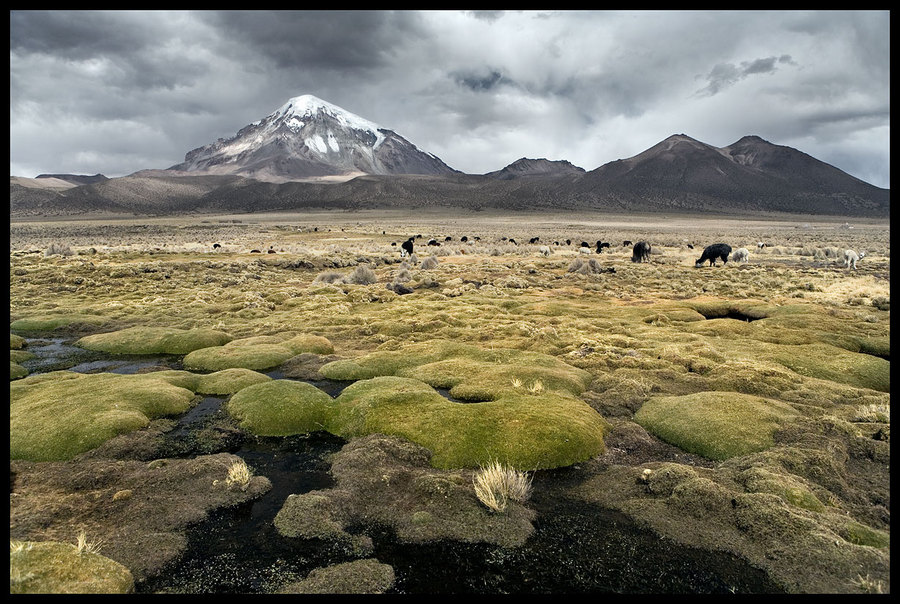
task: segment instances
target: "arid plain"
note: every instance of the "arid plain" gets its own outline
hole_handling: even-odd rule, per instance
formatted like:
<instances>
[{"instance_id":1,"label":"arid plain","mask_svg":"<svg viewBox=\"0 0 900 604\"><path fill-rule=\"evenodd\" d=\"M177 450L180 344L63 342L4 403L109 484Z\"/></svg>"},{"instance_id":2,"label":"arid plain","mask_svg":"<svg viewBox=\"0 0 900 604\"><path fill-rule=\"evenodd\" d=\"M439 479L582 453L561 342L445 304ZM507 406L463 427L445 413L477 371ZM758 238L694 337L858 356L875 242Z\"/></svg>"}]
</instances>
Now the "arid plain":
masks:
<instances>
[{"instance_id":1,"label":"arid plain","mask_svg":"<svg viewBox=\"0 0 900 604\"><path fill-rule=\"evenodd\" d=\"M478 506L470 474L506 449L482 435L477 452L439 448L455 435L452 420L436 436L414 420L367 416L368 425L331 430L350 446L371 447L376 434L423 446L435 455L426 467L405 467L402 459L377 470L382 477L419 473L455 486L443 506L466 506L470 532L447 528L460 518L380 482L380 499L363 475L320 493L328 518L348 545L346 559L371 558L348 534L373 517L411 541L443 539L477 543L492 531L506 548L519 548L555 498L616 510L668 541L738 557L789 593L888 593L890 588L890 384L890 221L797 217L622 216L375 211L371 212L21 221L10 222L11 383L11 390L49 381L21 370L29 348L13 337L70 339L136 328L203 329L225 333L231 339L317 337L328 341L329 350L292 355L278 365L285 375L342 379L414 378L437 389L469 388L481 406L514 398L535 408L572 400L600 426L596 444L518 458L518 469L533 473L536 508L526 501L499 514ZM157 562L135 562L140 539L124 529L108 506L126 506L113 481L64 479L67 473L107 472L117 463L165 456L161 413L67 459L39 460L11 450L11 541L74 541L78 526L106 544L101 553L129 568L137 582L151 578L184 551L179 539ZM694 267L705 245L721 242L749 250L749 261ZM525 411L491 420L511 430L544 419ZM197 505L208 510L255 496L255 489ZM652 246L649 263L633 263L631 244L643 240ZM236 412L219 420L235 433L253 432ZM180 476L156 487L186 492L198 489ZM867 252L854 270L843 266L845 249ZM610 242L601 254L579 252L580 242ZM414 257L401 257L400 243L414 236ZM13 396L10 440L21 422ZM374 499L366 509L352 498L365 491ZM489 355L511 350L506 366ZM203 513L167 530L182 532ZM65 511L50 500L64 496L70 501ZM226 444L205 453L229 456ZM160 534L149 524L129 530ZM376 394L389 401L391 383ZM272 591L290 589L275 579ZM305 536L296 526L283 534Z\"/></svg>"}]
</instances>

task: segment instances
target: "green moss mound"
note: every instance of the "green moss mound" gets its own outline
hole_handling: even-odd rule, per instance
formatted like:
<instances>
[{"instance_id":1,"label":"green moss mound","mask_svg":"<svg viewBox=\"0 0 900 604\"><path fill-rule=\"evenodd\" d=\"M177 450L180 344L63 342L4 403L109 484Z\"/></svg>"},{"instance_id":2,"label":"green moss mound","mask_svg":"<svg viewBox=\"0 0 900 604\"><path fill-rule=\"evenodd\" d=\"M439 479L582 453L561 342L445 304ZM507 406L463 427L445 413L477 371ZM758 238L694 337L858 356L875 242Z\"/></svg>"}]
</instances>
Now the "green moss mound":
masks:
<instances>
[{"instance_id":1,"label":"green moss mound","mask_svg":"<svg viewBox=\"0 0 900 604\"><path fill-rule=\"evenodd\" d=\"M285 594L382 594L393 586L395 578L393 567L371 558L342 563L327 567L314 569L304 580L284 586L278 593Z\"/></svg>"},{"instance_id":2,"label":"green moss mound","mask_svg":"<svg viewBox=\"0 0 900 604\"><path fill-rule=\"evenodd\" d=\"M783 424L800 415L790 405L776 400L734 392L707 391L683 396L652 397L635 413L635 421L651 433L683 450L715 460L722 460L767 449L774 444L774 433Z\"/></svg>"},{"instance_id":3,"label":"green moss mound","mask_svg":"<svg viewBox=\"0 0 900 604\"><path fill-rule=\"evenodd\" d=\"M101 325L106 322L103 318L93 315L79 314L44 315L38 315L24 318L13 321L10 325L11 330L23 332L38 332L51 331L76 325Z\"/></svg>"},{"instance_id":4,"label":"green moss mound","mask_svg":"<svg viewBox=\"0 0 900 604\"><path fill-rule=\"evenodd\" d=\"M151 374L173 385L190 390L198 394L217 395L223 396L235 393L248 386L269 381L273 378L253 370L238 368L231 368L207 374L197 374L189 371L171 370L156 372Z\"/></svg>"},{"instance_id":5,"label":"green moss mound","mask_svg":"<svg viewBox=\"0 0 900 604\"><path fill-rule=\"evenodd\" d=\"M332 400L326 393L307 383L287 380L272 380L243 388L231 397L226 406L227 411L238 420L242 427L260 436L285 436L323 430Z\"/></svg>"},{"instance_id":6,"label":"green moss mound","mask_svg":"<svg viewBox=\"0 0 900 604\"><path fill-rule=\"evenodd\" d=\"M97 553L81 551L74 545L57 542L10 541L10 594L124 594L133 592L134 582L132 574L126 567Z\"/></svg>"},{"instance_id":7,"label":"green moss mound","mask_svg":"<svg viewBox=\"0 0 900 604\"><path fill-rule=\"evenodd\" d=\"M138 326L117 331L86 336L78 340L74 345L90 350L116 354L184 354L203 348L223 345L232 340L231 336L221 331L203 328L186 330L166 327L150 327Z\"/></svg>"},{"instance_id":8,"label":"green moss mound","mask_svg":"<svg viewBox=\"0 0 900 604\"><path fill-rule=\"evenodd\" d=\"M608 423L583 401L570 395L550 391L535 395L504 392L487 403L459 403L448 400L424 382L410 378L387 376L360 381L346 388L334 402L336 408L329 415L327 426L332 433L347 438L377 433L403 437L432 451L431 465L440 468L476 467L497 459L520 470L562 467L588 459L605 451L603 437L608 429Z\"/></svg>"},{"instance_id":9,"label":"green moss mound","mask_svg":"<svg viewBox=\"0 0 900 604\"><path fill-rule=\"evenodd\" d=\"M61 371L29 377L10 383L10 458L37 461L51 461L66 460L98 446L116 435L144 428L152 418L182 413L190 407L195 395L191 390L175 386L153 375L85 374Z\"/></svg>"},{"instance_id":10,"label":"green moss mound","mask_svg":"<svg viewBox=\"0 0 900 604\"><path fill-rule=\"evenodd\" d=\"M25 344L25 338L15 334L10 333L10 349L14 349L17 350L23 348Z\"/></svg>"},{"instance_id":11,"label":"green moss mound","mask_svg":"<svg viewBox=\"0 0 900 604\"><path fill-rule=\"evenodd\" d=\"M852 352L842 348L823 343L805 345L772 347L770 359L802 375L827 380L862 388L867 388L884 392L890 392L890 361L868 354Z\"/></svg>"},{"instance_id":12,"label":"green moss mound","mask_svg":"<svg viewBox=\"0 0 900 604\"><path fill-rule=\"evenodd\" d=\"M28 375L29 371L22 366L10 360L10 380L20 379Z\"/></svg>"},{"instance_id":13,"label":"green moss mound","mask_svg":"<svg viewBox=\"0 0 900 604\"><path fill-rule=\"evenodd\" d=\"M553 391L579 396L590 384L593 378L590 373L567 364L552 356L534 352L511 349L497 349L489 350L470 345L443 340L435 340L411 345L392 351L378 351L354 360L342 360L326 364L319 371L323 377L338 380L358 380L384 376L410 377L424 382L436 388L449 388L453 397L468 400L494 400L506 392L523 393Z\"/></svg>"},{"instance_id":14,"label":"green moss mound","mask_svg":"<svg viewBox=\"0 0 900 604\"><path fill-rule=\"evenodd\" d=\"M329 354L333 352L333 346L327 338L313 335L288 333L271 336L257 336L235 340L220 346L215 346L194 350L184 357L184 368L195 370L216 371L231 368L241 368L259 371L276 367L288 359L303 353Z\"/></svg>"}]
</instances>

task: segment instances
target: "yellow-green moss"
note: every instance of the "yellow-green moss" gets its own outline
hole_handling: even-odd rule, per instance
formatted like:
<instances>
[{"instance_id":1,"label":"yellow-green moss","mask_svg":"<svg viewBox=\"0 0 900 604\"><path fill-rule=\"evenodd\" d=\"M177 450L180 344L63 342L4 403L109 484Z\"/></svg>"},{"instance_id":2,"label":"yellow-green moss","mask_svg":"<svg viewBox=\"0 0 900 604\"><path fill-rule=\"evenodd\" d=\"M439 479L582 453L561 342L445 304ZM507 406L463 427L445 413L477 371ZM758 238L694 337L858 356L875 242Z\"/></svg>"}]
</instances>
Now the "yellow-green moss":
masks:
<instances>
[{"instance_id":1,"label":"yellow-green moss","mask_svg":"<svg viewBox=\"0 0 900 604\"><path fill-rule=\"evenodd\" d=\"M734 392L706 391L689 395L652 397L635 413L635 421L656 436L687 451L712 459L719 460L763 450L772 446L774 432L784 423L797 416L798 412L789 405L775 400Z\"/></svg>"},{"instance_id":2,"label":"yellow-green moss","mask_svg":"<svg viewBox=\"0 0 900 604\"><path fill-rule=\"evenodd\" d=\"M25 459L33 461L50 461L65 460L96 447L114 436L143 428L152 418L182 413L189 408L195 396L190 390L175 386L153 375L85 374L61 371L24 378L10 383L10 459Z\"/></svg>"},{"instance_id":3,"label":"yellow-green moss","mask_svg":"<svg viewBox=\"0 0 900 604\"><path fill-rule=\"evenodd\" d=\"M317 388L307 383L287 380L272 380L248 386L235 393L226 405L228 412L239 421L240 425L257 435L266 436L285 436L323 430L332 401L331 397Z\"/></svg>"},{"instance_id":4,"label":"yellow-green moss","mask_svg":"<svg viewBox=\"0 0 900 604\"><path fill-rule=\"evenodd\" d=\"M185 354L201 348L223 345L233 339L227 333L217 330L202 328L186 330L167 327L156 327L139 326L111 332L86 336L78 340L74 345L90 350L118 354Z\"/></svg>"},{"instance_id":5,"label":"yellow-green moss","mask_svg":"<svg viewBox=\"0 0 900 604\"><path fill-rule=\"evenodd\" d=\"M22 337L18 335L10 333L10 349L19 349L23 348L26 340Z\"/></svg>"},{"instance_id":6,"label":"yellow-green moss","mask_svg":"<svg viewBox=\"0 0 900 604\"><path fill-rule=\"evenodd\" d=\"M570 395L549 391L536 395L503 391L490 402L472 403L455 403L443 397L427 384L416 379L396 377L380 377L357 382L346 388L334 402L336 408L329 416L327 426L332 433L347 438L377 433L400 436L432 450L431 465L441 468L476 467L497 460L522 470L567 466L590 458L605 451L603 438L609 426L607 422L583 401Z\"/></svg>"},{"instance_id":7,"label":"yellow-green moss","mask_svg":"<svg viewBox=\"0 0 900 604\"><path fill-rule=\"evenodd\" d=\"M471 345L443 340L434 340L405 346L398 350L378 351L352 361L342 360L323 365L319 373L327 378L339 380L357 380L390 375L415 378L437 388L451 388L450 395L466 400L496 400L503 392L522 393L539 393L543 391L553 391L578 396L591 384L592 376L586 371L569 365L552 356L534 352L502 348L486 349Z\"/></svg>"},{"instance_id":8,"label":"yellow-green moss","mask_svg":"<svg viewBox=\"0 0 900 604\"><path fill-rule=\"evenodd\" d=\"M26 332L35 332L50 331L74 325L101 325L106 321L100 316L76 313L54 315L52 314L27 317L13 321L10 325L11 330Z\"/></svg>"},{"instance_id":9,"label":"yellow-green moss","mask_svg":"<svg viewBox=\"0 0 900 604\"><path fill-rule=\"evenodd\" d=\"M124 566L100 554L86 551L79 551L75 545L57 542L10 541L10 594L125 594L133 592L134 580L131 572Z\"/></svg>"},{"instance_id":10,"label":"yellow-green moss","mask_svg":"<svg viewBox=\"0 0 900 604\"><path fill-rule=\"evenodd\" d=\"M234 340L224 345L204 348L192 352L186 355L183 362L187 369L211 371L217 371L230 368L244 368L258 371L275 367L292 357L305 352L324 354L333 353L333 346L327 338L306 334L296 335L291 333L272 336L257 336Z\"/></svg>"},{"instance_id":11,"label":"yellow-green moss","mask_svg":"<svg viewBox=\"0 0 900 604\"><path fill-rule=\"evenodd\" d=\"M818 344L771 347L769 358L802 375L815 378L829 380L861 388L868 388L884 392L890 392L890 361L867 354L856 353L823 343Z\"/></svg>"},{"instance_id":12,"label":"yellow-green moss","mask_svg":"<svg viewBox=\"0 0 900 604\"><path fill-rule=\"evenodd\" d=\"M28 370L16 363L10 360L10 380L20 379L28 375Z\"/></svg>"}]
</instances>

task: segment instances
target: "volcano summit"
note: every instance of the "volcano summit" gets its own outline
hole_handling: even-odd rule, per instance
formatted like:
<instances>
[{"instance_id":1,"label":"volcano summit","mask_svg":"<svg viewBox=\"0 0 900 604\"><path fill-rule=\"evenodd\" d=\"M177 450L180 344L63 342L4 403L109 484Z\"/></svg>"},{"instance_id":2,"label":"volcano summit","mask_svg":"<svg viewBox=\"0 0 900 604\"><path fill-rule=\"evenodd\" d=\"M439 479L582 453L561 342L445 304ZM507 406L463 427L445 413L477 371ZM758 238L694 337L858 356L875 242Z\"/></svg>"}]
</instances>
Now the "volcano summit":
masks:
<instances>
[{"instance_id":1,"label":"volcano summit","mask_svg":"<svg viewBox=\"0 0 900 604\"><path fill-rule=\"evenodd\" d=\"M238 175L266 181L280 182L330 176L350 177L362 174L384 175L405 174L438 175L459 173L432 154L421 151L414 144L392 131L311 95L293 97L268 116L239 130L235 136L200 147L187 153L184 162L173 166L169 170L201 174Z\"/></svg>"}]
</instances>

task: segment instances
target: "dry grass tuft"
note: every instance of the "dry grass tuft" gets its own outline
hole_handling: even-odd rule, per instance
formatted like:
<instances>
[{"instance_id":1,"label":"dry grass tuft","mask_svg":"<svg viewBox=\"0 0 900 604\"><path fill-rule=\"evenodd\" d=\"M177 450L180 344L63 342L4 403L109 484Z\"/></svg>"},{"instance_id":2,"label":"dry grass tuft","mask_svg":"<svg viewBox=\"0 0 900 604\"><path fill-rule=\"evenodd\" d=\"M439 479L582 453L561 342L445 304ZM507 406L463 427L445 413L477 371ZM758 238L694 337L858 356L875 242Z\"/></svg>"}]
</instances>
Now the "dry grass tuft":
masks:
<instances>
[{"instance_id":1,"label":"dry grass tuft","mask_svg":"<svg viewBox=\"0 0 900 604\"><path fill-rule=\"evenodd\" d=\"M88 541L85 533L82 529L78 534L76 538L76 550L79 555L86 553L93 554L99 554L103 543L102 540L94 542Z\"/></svg>"},{"instance_id":2,"label":"dry grass tuft","mask_svg":"<svg viewBox=\"0 0 900 604\"><path fill-rule=\"evenodd\" d=\"M225 482L227 486L236 485L243 491L248 487L253 475L252 471L243 459L239 458L228 467L228 474Z\"/></svg>"},{"instance_id":3,"label":"dry grass tuft","mask_svg":"<svg viewBox=\"0 0 900 604\"><path fill-rule=\"evenodd\" d=\"M511 467L506 466L498 461L494 461L477 471L473 479L476 494L479 500L492 511L499 512L505 511L509 500L524 502L531 496L532 478L525 472L520 472Z\"/></svg>"}]
</instances>

